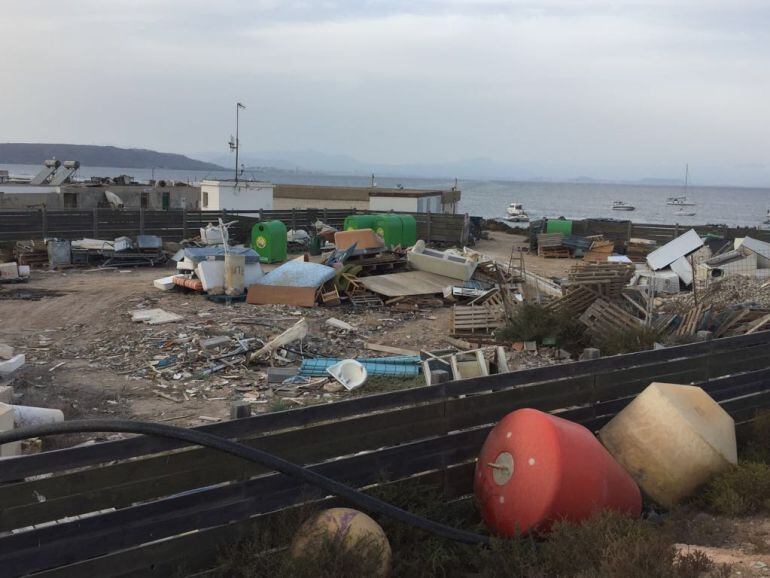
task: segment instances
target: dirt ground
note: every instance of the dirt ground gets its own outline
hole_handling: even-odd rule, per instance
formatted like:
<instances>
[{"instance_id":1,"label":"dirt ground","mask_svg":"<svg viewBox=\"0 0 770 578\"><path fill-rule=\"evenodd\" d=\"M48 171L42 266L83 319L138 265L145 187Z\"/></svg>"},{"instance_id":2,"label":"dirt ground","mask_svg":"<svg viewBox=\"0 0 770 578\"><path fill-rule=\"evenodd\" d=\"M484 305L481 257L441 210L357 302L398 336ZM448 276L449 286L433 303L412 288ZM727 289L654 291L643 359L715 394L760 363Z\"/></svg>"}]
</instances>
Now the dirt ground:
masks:
<instances>
[{"instance_id":1,"label":"dirt ground","mask_svg":"<svg viewBox=\"0 0 770 578\"><path fill-rule=\"evenodd\" d=\"M546 258L540 257L535 253L529 254L529 237L497 231L488 232L489 239L482 239L477 242L473 249L486 255L507 266L511 258L511 252L514 247L524 249L524 265L526 270L548 278L557 278L566 277L569 269L579 261L569 258ZM514 266L518 262L514 260Z\"/></svg>"}]
</instances>

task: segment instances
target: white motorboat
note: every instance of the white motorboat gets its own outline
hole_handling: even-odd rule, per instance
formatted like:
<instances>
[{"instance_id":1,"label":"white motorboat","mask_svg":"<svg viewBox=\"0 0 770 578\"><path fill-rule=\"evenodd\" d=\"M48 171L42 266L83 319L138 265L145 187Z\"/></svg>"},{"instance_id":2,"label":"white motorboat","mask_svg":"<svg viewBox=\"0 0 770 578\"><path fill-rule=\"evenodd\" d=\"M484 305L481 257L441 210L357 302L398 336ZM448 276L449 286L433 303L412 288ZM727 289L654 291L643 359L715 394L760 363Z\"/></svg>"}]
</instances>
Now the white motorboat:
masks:
<instances>
[{"instance_id":1,"label":"white motorboat","mask_svg":"<svg viewBox=\"0 0 770 578\"><path fill-rule=\"evenodd\" d=\"M529 217L523 209L523 204L512 202L514 203L510 203L506 210L507 214L507 220L515 222L524 222L529 221Z\"/></svg>"},{"instance_id":2,"label":"white motorboat","mask_svg":"<svg viewBox=\"0 0 770 578\"><path fill-rule=\"evenodd\" d=\"M680 196L672 197L667 198L667 205L683 207L688 206L694 206L697 204L693 202L687 200L687 195L689 176L689 165L686 165L685 183L684 194Z\"/></svg>"},{"instance_id":3,"label":"white motorboat","mask_svg":"<svg viewBox=\"0 0 770 578\"><path fill-rule=\"evenodd\" d=\"M635 207L631 205L624 201L614 201L613 203L612 210L621 211L634 211Z\"/></svg>"},{"instance_id":4,"label":"white motorboat","mask_svg":"<svg viewBox=\"0 0 770 578\"><path fill-rule=\"evenodd\" d=\"M695 216L697 214L693 211L691 211L680 208L678 211L674 212L674 216L689 217Z\"/></svg>"},{"instance_id":5,"label":"white motorboat","mask_svg":"<svg viewBox=\"0 0 770 578\"><path fill-rule=\"evenodd\" d=\"M770 209L768 209L765 221L762 222L758 227L759 230L770 230Z\"/></svg>"}]
</instances>

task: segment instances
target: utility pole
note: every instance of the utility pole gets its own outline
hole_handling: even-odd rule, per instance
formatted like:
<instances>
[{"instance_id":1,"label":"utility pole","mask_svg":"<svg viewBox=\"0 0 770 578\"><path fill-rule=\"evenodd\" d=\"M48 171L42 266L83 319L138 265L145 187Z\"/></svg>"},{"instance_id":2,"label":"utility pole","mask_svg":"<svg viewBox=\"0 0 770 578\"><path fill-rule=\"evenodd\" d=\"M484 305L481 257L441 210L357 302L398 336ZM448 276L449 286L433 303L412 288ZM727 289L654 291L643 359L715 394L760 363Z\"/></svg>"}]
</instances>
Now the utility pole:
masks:
<instances>
[{"instance_id":1,"label":"utility pole","mask_svg":"<svg viewBox=\"0 0 770 578\"><path fill-rule=\"evenodd\" d=\"M238 102L236 104L236 134L234 140L231 136L230 144L230 149L235 151L235 180L236 186L238 182L239 162L239 110L247 108L242 103Z\"/></svg>"}]
</instances>

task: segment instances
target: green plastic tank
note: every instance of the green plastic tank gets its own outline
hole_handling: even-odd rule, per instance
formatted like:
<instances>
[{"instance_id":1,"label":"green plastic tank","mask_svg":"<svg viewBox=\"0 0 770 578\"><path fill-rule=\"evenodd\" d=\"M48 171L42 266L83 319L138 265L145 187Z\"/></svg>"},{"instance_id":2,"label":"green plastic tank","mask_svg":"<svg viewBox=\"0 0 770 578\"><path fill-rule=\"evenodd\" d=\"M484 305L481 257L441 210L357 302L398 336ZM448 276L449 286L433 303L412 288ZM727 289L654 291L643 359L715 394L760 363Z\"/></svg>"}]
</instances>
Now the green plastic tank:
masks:
<instances>
[{"instance_id":1,"label":"green plastic tank","mask_svg":"<svg viewBox=\"0 0 770 578\"><path fill-rule=\"evenodd\" d=\"M278 220L266 221L255 224L252 229L251 240L251 246L260 256L260 262L265 263L283 262L286 258L287 252L287 229L284 223Z\"/></svg>"},{"instance_id":2,"label":"green plastic tank","mask_svg":"<svg viewBox=\"0 0 770 578\"><path fill-rule=\"evenodd\" d=\"M403 245L403 226L402 221L399 215L391 214L383 214L377 216L374 229L376 233L382 237L387 247L394 247L398 245Z\"/></svg>"},{"instance_id":3,"label":"green plastic tank","mask_svg":"<svg viewBox=\"0 0 770 578\"><path fill-rule=\"evenodd\" d=\"M375 229L376 222L380 215L362 214L348 215L344 221L343 228L345 231L350 230L371 229Z\"/></svg>"},{"instance_id":4,"label":"green plastic tank","mask_svg":"<svg viewBox=\"0 0 770 578\"><path fill-rule=\"evenodd\" d=\"M402 240L401 244L404 248L413 246L417 241L417 220L411 215L398 215L402 222Z\"/></svg>"},{"instance_id":5,"label":"green plastic tank","mask_svg":"<svg viewBox=\"0 0 770 578\"><path fill-rule=\"evenodd\" d=\"M546 233L561 233L567 235L572 235L573 222L571 220L557 219L548 219L546 225Z\"/></svg>"}]
</instances>

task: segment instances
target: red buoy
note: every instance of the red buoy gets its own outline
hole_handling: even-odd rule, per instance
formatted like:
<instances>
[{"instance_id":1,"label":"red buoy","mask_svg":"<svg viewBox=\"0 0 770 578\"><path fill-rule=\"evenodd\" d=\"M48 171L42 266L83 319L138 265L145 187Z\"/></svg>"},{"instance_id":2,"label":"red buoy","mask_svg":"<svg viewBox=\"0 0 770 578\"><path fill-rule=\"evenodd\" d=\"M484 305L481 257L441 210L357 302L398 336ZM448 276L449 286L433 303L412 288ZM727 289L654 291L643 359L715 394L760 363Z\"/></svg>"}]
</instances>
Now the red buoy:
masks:
<instances>
[{"instance_id":1,"label":"red buoy","mask_svg":"<svg viewBox=\"0 0 770 578\"><path fill-rule=\"evenodd\" d=\"M547 532L553 523L561 519L576 522L586 519L601 510L610 509L632 516L641 515L641 493L635 482L611 456L588 429L576 423L532 409L521 409L508 414L491 431L482 448L475 470L474 491L486 525L495 533L508 537L531 531Z\"/></svg>"}]
</instances>

